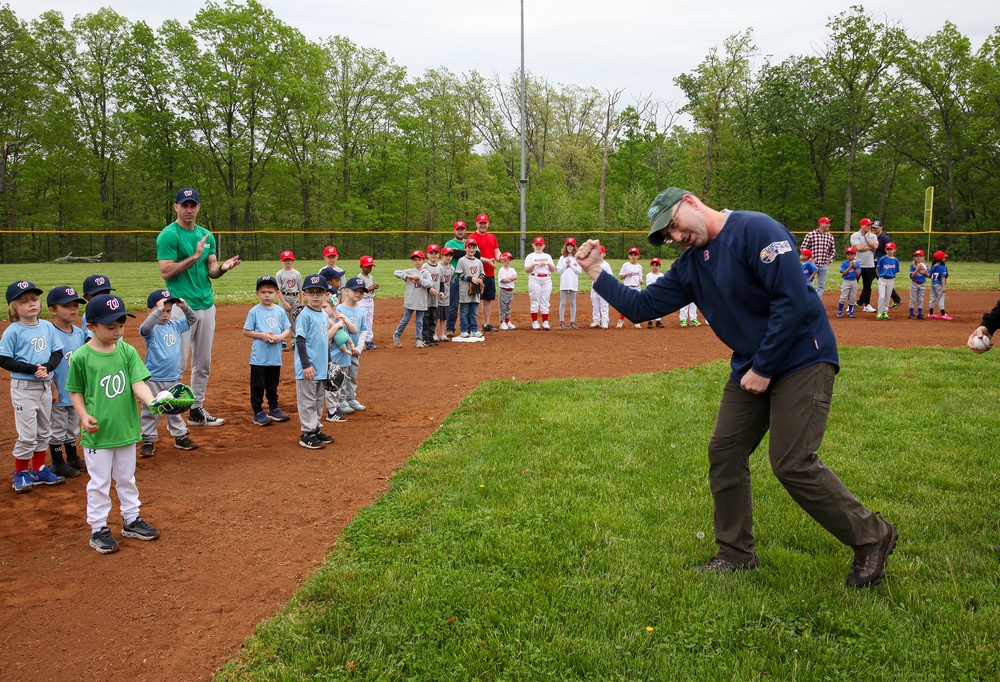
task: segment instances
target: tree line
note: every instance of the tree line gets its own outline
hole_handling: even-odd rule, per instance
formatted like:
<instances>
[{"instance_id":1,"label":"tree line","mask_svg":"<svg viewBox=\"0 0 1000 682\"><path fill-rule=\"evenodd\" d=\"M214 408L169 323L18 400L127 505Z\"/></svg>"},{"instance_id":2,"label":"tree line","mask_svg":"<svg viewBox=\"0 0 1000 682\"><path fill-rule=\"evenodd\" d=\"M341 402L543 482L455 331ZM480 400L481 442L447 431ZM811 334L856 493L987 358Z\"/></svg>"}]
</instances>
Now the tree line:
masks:
<instances>
[{"instance_id":1,"label":"tree line","mask_svg":"<svg viewBox=\"0 0 1000 682\"><path fill-rule=\"evenodd\" d=\"M157 229L173 219L172 196L182 186L196 186L204 199L202 221L213 229L247 233L257 230L381 231L450 229L451 222L487 211L496 230L518 230L520 74L454 73L444 66L413 76L381 50L356 44L343 35L312 42L256 0L209 2L187 23L171 19L156 29L107 8L68 20L54 10L24 22L6 5L0 8L0 229L19 231L121 231ZM685 186L714 206L766 211L793 230L809 230L821 214L830 216L836 229L854 229L861 216L880 219L893 231L920 230L925 187L936 187L935 231L995 230L1000 176L1000 30L995 30L977 50L950 22L928 37L913 37L891 19L877 18L856 7L829 19L825 42L811 53L776 62L761 54L749 29L726 38L691 71L674 77L686 100L673 106L650 95L627 99L623 89L603 91L527 73L528 230L573 233L643 229L649 200L665 186Z\"/></svg>"}]
</instances>

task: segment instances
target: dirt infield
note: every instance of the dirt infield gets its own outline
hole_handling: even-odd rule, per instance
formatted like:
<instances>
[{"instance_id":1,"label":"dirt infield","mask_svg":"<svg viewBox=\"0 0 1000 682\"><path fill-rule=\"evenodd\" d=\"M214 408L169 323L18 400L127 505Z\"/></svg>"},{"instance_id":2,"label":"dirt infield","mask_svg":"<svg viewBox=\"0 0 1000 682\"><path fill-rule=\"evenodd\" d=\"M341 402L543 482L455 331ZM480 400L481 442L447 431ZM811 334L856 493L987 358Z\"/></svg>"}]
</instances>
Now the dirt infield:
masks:
<instances>
[{"instance_id":1,"label":"dirt infield","mask_svg":"<svg viewBox=\"0 0 1000 682\"><path fill-rule=\"evenodd\" d=\"M401 312L400 300L378 301L375 331L379 349L362 357L359 398L370 409L324 428L338 440L317 452L298 447L298 420L259 428L252 425L248 401L249 340L240 334L248 307L220 307L207 408L228 422L221 428L192 428L197 451L175 450L169 437L161 438L154 458L140 460L137 477L145 518L163 531L157 543L123 540L120 553L102 557L89 547L85 515L86 475L24 496L12 493L8 468L0 479L0 665L5 678L18 680L205 679L236 654L257 623L275 613L331 550L339 532L359 510L386 490L388 478L476 384L491 377L531 381L554 377L609 377L696 365L729 355L708 327L680 329L673 314L664 329L589 330L590 297L580 296L581 331L534 332L529 329L527 297L519 294L514 305L519 330L490 334L483 344L451 344L420 350L413 345L413 324L406 330L404 348L393 349L390 337ZM960 346L997 298L996 292L948 292L952 322L907 320L898 310L890 322L876 322L872 313L832 321L841 346ZM0 453L9 453L15 437L9 401L9 372L2 372ZM288 358L280 387L283 409L294 414L294 375ZM125 338L144 353L135 320ZM122 523L115 502L109 524L117 537ZM422 387L419 397L401 379L417 376ZM834 309L836 297L831 291L826 304ZM475 367L469 377L456 370Z\"/></svg>"}]
</instances>

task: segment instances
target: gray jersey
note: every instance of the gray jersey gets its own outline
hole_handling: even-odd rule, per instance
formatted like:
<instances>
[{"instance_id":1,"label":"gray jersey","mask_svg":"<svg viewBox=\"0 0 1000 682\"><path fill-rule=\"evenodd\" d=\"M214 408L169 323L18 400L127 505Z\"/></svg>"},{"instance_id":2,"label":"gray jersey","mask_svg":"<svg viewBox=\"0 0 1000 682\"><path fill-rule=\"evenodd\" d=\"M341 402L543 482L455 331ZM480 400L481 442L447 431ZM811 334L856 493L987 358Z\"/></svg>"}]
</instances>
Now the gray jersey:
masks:
<instances>
[{"instance_id":1,"label":"gray jersey","mask_svg":"<svg viewBox=\"0 0 1000 682\"><path fill-rule=\"evenodd\" d=\"M459 304L478 302L481 300L479 295L469 296L469 282L474 278L484 278L483 262L476 258L461 257L455 267L455 277L460 280L459 287Z\"/></svg>"}]
</instances>

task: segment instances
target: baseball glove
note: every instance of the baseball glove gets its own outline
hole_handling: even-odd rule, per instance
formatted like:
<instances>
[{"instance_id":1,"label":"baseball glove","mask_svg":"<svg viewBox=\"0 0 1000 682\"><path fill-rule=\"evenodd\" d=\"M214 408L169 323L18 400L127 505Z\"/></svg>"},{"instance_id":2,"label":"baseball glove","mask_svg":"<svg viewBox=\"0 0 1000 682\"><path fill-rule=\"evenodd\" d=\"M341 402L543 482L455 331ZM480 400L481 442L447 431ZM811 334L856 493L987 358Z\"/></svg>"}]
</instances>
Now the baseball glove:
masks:
<instances>
[{"instance_id":1,"label":"baseball glove","mask_svg":"<svg viewBox=\"0 0 1000 682\"><path fill-rule=\"evenodd\" d=\"M468 290L468 295L471 297L481 296L484 290L484 285L481 283L478 284L470 280Z\"/></svg>"},{"instance_id":2,"label":"baseball glove","mask_svg":"<svg viewBox=\"0 0 1000 682\"><path fill-rule=\"evenodd\" d=\"M328 368L328 376L326 380L326 390L332 392L338 392L343 385L347 377L344 372L338 364L334 362L330 362Z\"/></svg>"},{"instance_id":3,"label":"baseball glove","mask_svg":"<svg viewBox=\"0 0 1000 682\"><path fill-rule=\"evenodd\" d=\"M176 383L155 396L154 400L150 402L149 409L154 414L162 414L167 415L180 414L189 410L196 400L196 396L190 387L181 383Z\"/></svg>"}]
</instances>

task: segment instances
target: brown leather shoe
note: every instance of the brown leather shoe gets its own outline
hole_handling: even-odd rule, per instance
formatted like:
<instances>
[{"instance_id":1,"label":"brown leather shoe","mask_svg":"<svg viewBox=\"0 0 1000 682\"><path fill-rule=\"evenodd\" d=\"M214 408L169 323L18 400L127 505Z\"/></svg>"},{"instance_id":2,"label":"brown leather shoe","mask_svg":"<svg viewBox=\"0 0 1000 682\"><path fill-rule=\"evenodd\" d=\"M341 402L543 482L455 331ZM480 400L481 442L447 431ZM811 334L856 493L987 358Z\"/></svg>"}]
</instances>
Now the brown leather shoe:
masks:
<instances>
[{"instance_id":1,"label":"brown leather shoe","mask_svg":"<svg viewBox=\"0 0 1000 682\"><path fill-rule=\"evenodd\" d=\"M716 555L707 563L703 565L695 567L693 570L700 573L722 573L751 570L757 568L757 562L755 554L746 562L738 564L723 559Z\"/></svg>"},{"instance_id":2,"label":"brown leather shoe","mask_svg":"<svg viewBox=\"0 0 1000 682\"><path fill-rule=\"evenodd\" d=\"M894 525L882 519L880 512L875 514L884 526L884 537L878 542L855 547L855 557L850 571L847 578L847 586L858 588L872 587L878 585L885 576L885 568L888 557L893 551L897 543L898 533Z\"/></svg>"}]
</instances>

